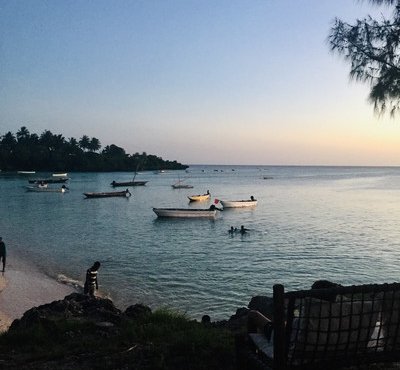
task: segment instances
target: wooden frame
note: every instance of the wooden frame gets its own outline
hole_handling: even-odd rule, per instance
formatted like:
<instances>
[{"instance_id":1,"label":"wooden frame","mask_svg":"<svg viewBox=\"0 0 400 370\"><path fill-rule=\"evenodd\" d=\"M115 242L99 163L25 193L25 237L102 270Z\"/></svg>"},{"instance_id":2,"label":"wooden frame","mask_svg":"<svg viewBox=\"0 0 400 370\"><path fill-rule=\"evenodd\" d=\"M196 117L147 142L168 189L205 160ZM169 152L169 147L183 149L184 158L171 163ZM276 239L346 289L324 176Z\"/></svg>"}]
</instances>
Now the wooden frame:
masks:
<instances>
[{"instance_id":1,"label":"wooden frame","mask_svg":"<svg viewBox=\"0 0 400 370\"><path fill-rule=\"evenodd\" d=\"M252 369L277 369L281 370L298 369L337 369L341 367L356 366L375 363L390 363L400 360L400 283L391 284L375 284L285 292L283 285L278 284L273 287L274 318L273 327L273 357L261 349L249 337L238 349L239 368Z\"/></svg>"}]
</instances>

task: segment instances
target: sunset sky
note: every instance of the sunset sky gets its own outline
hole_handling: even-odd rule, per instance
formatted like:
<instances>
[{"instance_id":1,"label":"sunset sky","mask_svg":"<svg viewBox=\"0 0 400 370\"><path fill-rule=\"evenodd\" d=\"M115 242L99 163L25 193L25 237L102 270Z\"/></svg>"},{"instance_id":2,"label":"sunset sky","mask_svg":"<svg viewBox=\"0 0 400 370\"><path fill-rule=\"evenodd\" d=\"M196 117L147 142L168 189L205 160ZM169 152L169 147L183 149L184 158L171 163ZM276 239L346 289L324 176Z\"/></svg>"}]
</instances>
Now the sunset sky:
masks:
<instances>
[{"instance_id":1,"label":"sunset sky","mask_svg":"<svg viewBox=\"0 0 400 370\"><path fill-rule=\"evenodd\" d=\"M85 134L99 139L102 145L115 144L124 148L128 153L144 152L188 164L400 165L400 118L377 117L367 100L369 89L367 85L348 80L349 64L329 50L327 38L335 16L352 23L368 14L380 18L382 14L390 14L386 8L354 0L134 0L127 1L75 0L0 0L0 136L9 131L14 133L22 126L27 126L31 133L41 133L47 129L56 134L78 138Z\"/></svg>"}]
</instances>

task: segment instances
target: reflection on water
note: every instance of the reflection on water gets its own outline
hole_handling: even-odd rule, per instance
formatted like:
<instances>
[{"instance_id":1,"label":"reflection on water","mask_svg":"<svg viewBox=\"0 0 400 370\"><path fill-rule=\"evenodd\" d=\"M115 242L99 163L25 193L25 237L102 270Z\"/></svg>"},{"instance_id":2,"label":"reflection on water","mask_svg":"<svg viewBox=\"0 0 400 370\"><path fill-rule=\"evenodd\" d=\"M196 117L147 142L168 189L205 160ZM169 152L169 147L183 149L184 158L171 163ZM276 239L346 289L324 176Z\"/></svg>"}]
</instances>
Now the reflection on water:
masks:
<instances>
[{"instance_id":1,"label":"reflection on water","mask_svg":"<svg viewBox=\"0 0 400 370\"><path fill-rule=\"evenodd\" d=\"M132 198L85 199L82 192L109 191L111 180L128 181L133 175L129 173L70 173L69 193L29 193L24 190L27 178L0 175L0 231L9 248L14 249L54 277L62 274L70 279L82 281L86 270L96 259L102 262L99 278L101 289L112 297L120 307L140 301L155 307L161 305L177 308L196 318L207 312L214 319L227 317L235 312L236 308L247 304L253 295L270 294L274 283L282 283L290 289L309 287L314 280L322 278L334 280L343 284L398 281L400 198L400 169L394 168L193 166L188 172L156 174L143 172L140 180L148 181L147 186L131 187ZM251 194L258 199L257 207L250 209L230 209L218 213L216 219L157 219L151 207L181 207L208 208L216 198L221 200L248 199ZM178 176L189 176L194 189L171 189ZM210 201L189 203L188 195L205 193L208 189L212 195ZM244 235L227 233L231 226L239 228L242 224L251 231Z\"/></svg>"}]
</instances>

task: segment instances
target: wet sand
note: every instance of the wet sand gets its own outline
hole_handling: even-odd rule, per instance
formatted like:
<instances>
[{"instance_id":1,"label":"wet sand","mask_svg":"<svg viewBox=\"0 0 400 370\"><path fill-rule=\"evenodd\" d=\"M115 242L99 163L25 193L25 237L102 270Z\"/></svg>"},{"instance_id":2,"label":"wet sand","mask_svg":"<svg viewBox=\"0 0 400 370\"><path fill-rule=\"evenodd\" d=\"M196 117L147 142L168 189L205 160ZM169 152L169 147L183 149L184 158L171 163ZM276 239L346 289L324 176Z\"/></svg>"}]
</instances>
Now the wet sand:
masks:
<instances>
[{"instance_id":1,"label":"wet sand","mask_svg":"<svg viewBox=\"0 0 400 370\"><path fill-rule=\"evenodd\" d=\"M13 320L21 317L29 309L43 304L62 299L67 295L75 291L74 287L59 282L44 274L34 267L19 259L12 255L8 254L6 270L4 274L0 273L0 332L7 330Z\"/></svg>"}]
</instances>

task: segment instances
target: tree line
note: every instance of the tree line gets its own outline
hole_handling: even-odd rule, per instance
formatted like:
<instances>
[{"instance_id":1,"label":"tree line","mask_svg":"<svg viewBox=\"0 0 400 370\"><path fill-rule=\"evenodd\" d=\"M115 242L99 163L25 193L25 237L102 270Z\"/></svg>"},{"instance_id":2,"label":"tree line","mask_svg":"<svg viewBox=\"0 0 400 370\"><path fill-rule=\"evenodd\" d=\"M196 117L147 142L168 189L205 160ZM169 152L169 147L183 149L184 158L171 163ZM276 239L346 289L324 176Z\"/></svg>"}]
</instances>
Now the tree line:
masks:
<instances>
[{"instance_id":1,"label":"tree line","mask_svg":"<svg viewBox=\"0 0 400 370\"><path fill-rule=\"evenodd\" d=\"M54 134L49 130L44 131L39 135L31 132L23 125L15 134L10 131L0 136L0 170L5 171L30 170L55 172L60 171L132 171L141 170L184 169L189 167L175 161L164 160L160 157L143 152L142 154L137 153L130 155L124 149L113 144L105 146L102 150L100 141L96 138L84 135L78 140L74 138L65 139L62 134Z\"/></svg>"}]
</instances>

